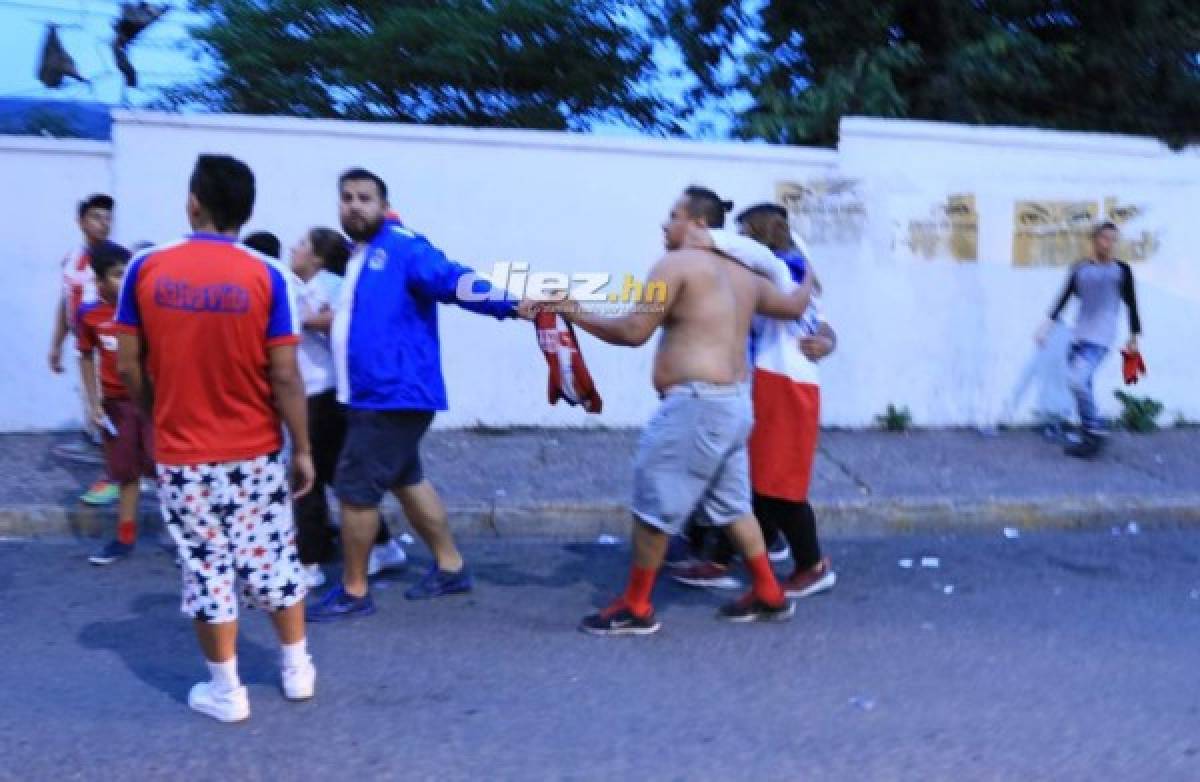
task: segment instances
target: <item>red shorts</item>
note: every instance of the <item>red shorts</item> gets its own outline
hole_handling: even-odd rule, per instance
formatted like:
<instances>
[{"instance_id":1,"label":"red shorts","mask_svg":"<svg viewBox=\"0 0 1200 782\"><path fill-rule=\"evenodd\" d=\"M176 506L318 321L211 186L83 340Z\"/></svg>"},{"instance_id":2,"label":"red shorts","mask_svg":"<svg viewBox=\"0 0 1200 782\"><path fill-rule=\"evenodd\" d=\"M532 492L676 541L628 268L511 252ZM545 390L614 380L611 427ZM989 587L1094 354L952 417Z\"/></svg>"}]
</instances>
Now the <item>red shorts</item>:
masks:
<instances>
[{"instance_id":1,"label":"red shorts","mask_svg":"<svg viewBox=\"0 0 1200 782\"><path fill-rule=\"evenodd\" d=\"M153 451L152 428L149 419L131 399L104 399L103 404L104 411L117 430L116 436L104 430L104 453L110 479L120 485L139 480L143 476L152 477L156 474L152 455Z\"/></svg>"},{"instance_id":2,"label":"red shorts","mask_svg":"<svg viewBox=\"0 0 1200 782\"><path fill-rule=\"evenodd\" d=\"M820 393L819 386L795 382L787 377L756 369L754 380L753 393L755 423L749 441L751 482L754 493L774 498L800 502L808 498L820 430Z\"/></svg>"}]
</instances>

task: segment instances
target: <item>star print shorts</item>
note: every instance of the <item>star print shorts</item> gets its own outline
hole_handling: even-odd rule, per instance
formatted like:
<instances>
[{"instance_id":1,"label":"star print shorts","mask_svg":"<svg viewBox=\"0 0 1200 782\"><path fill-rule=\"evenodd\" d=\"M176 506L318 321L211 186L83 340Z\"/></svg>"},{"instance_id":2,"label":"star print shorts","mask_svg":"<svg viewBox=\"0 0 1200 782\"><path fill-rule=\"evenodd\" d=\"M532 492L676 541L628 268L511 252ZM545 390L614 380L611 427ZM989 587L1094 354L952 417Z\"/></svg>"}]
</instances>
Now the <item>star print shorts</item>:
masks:
<instances>
[{"instance_id":1,"label":"star print shorts","mask_svg":"<svg viewBox=\"0 0 1200 782\"><path fill-rule=\"evenodd\" d=\"M295 533L285 465L279 452L244 461L183 466L157 465L161 508L168 531L177 545L183 578L182 613L198 620L213 623L235 621L238 615L236 589L247 606L276 612L304 600L305 582L295 543Z\"/></svg>"}]
</instances>

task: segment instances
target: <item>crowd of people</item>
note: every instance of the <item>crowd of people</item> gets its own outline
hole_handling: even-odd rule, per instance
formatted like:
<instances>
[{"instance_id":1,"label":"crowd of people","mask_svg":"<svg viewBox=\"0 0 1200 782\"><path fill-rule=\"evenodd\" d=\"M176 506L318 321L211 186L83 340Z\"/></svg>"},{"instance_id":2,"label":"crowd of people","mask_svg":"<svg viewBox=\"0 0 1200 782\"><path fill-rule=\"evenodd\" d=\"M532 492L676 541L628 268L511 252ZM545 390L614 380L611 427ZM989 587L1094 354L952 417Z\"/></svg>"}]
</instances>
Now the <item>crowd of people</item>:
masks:
<instances>
[{"instance_id":1,"label":"crowd of people","mask_svg":"<svg viewBox=\"0 0 1200 782\"><path fill-rule=\"evenodd\" d=\"M267 610L280 640L282 693L297 700L314 696L317 672L307 648L306 625L368 616L376 611L370 579L407 558L380 518L380 502L390 492L434 559L428 571L404 594L413 601L468 593L475 584L451 530L444 505L421 467L420 445L437 412L447 409L438 332L437 304L452 304L496 320L531 319L547 309L606 343L639 347L659 332L652 382L661 404L641 434L634 471L632 561L627 586L606 608L582 618L580 630L595 635L646 635L660 629L651 594L664 565L679 583L706 588L741 588L731 566L739 556L752 583L745 595L722 606L717 616L733 622L784 621L794 615L794 600L829 591L838 577L820 547L809 491L819 432L820 398L817 363L835 351L838 339L817 305L820 283L781 206L761 203L736 215L737 232L724 230L732 205L702 186L687 188L672 206L663 229L667 252L650 270L646 290L659 283L666 301L612 315L588 310L565 296L537 301L509 293L460 298L460 280L472 274L474 293L491 293L472 270L451 260L391 211L385 180L365 169L349 169L336 182L341 230L314 226L296 241L285 266L280 239L266 231L240 237L255 205L255 178L248 166L229 156L201 155L192 171L186 209L191 235L133 253L109 240L114 203L107 195L90 196L78 208L84 245L65 259L49 363L59 373L67 334L77 338L86 424L103 442L108 474L84 499L120 503L115 537L90 559L97 566L115 563L134 552L142 478L151 476L182 575L182 610L192 621L210 676L189 692L190 707L224 722L246 719L251 708L237 671L238 602ZM1066 292L1085 299L1080 329L1106 337L1113 302L1125 298L1137 333L1131 274L1080 266ZM1098 360L1095 350L1074 349L1085 437L1094 434L1095 419L1081 390ZM326 586L325 567L341 556L341 578L306 603L307 592ZM780 581L772 564L791 558L794 568ZM1098 310L1085 300L1106 296Z\"/></svg>"}]
</instances>

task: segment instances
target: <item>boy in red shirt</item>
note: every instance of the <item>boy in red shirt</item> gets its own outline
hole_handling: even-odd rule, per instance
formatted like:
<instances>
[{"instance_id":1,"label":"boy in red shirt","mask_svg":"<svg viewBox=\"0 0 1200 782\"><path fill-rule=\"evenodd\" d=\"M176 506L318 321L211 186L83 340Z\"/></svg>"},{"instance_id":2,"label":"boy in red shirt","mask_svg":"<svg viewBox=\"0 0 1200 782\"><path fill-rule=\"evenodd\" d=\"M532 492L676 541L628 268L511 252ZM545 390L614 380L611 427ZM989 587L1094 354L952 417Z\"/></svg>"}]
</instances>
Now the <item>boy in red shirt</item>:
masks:
<instances>
[{"instance_id":1,"label":"boy in red shirt","mask_svg":"<svg viewBox=\"0 0 1200 782\"><path fill-rule=\"evenodd\" d=\"M146 417L130 397L118 374L117 365L118 340L115 319L115 306L130 253L124 248L107 240L92 246L90 257L98 299L80 304L75 319L81 373L87 401L89 420L102 432L106 464L110 479L119 486L118 522L116 537L88 559L93 565L107 565L126 557L133 551L137 533L136 523L141 477L154 475L150 424ZM95 355L99 353L99 384Z\"/></svg>"},{"instance_id":2,"label":"boy in red shirt","mask_svg":"<svg viewBox=\"0 0 1200 782\"><path fill-rule=\"evenodd\" d=\"M238 233L253 211L256 183L249 167L229 156L200 155L191 177L186 212L194 233L183 240L148 250L137 257L126 272L117 310L119 337L118 370L131 395L153 411L159 496L166 527L177 545L183 578L182 612L191 619L212 679L193 685L187 698L190 708L226 723L250 717L248 694L237 672L238 599L268 611L280 642L282 690L290 701L312 698L317 674L307 651L304 614L305 578L298 557L286 465L282 457L281 418L290 433L296 498L311 490L314 471L306 418L306 398L296 359L299 327L289 270L237 243Z\"/></svg>"},{"instance_id":3,"label":"boy in red shirt","mask_svg":"<svg viewBox=\"0 0 1200 782\"><path fill-rule=\"evenodd\" d=\"M68 336L75 333L81 305L95 302L97 297L95 276L90 262L93 248L106 241L111 233L114 199L106 194L93 194L78 204L78 224L84 240L61 261L61 286L55 310L53 337L48 359L51 370L59 374L63 373L62 350ZM101 477L79 498L86 504L96 506L108 505L119 500L118 485ZM90 409L86 395L82 401L88 409L84 411L84 430L88 438L99 444L103 434L90 419Z\"/></svg>"}]
</instances>

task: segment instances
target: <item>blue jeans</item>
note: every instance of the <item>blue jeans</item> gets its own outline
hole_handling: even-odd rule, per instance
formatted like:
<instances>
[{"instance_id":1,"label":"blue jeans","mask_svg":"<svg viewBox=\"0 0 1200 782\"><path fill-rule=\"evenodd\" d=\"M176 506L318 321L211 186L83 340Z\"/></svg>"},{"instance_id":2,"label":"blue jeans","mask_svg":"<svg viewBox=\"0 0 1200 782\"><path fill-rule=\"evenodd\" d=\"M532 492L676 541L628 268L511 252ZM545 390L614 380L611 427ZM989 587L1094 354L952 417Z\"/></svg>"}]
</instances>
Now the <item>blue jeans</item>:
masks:
<instances>
[{"instance_id":1,"label":"blue jeans","mask_svg":"<svg viewBox=\"0 0 1200 782\"><path fill-rule=\"evenodd\" d=\"M1098 367L1108 353L1108 348L1085 341L1078 341L1071 344L1068 354L1068 381L1070 390L1075 398L1082 428L1086 432L1097 433L1102 431L1102 423L1097 413L1093 390L1093 378Z\"/></svg>"}]
</instances>

